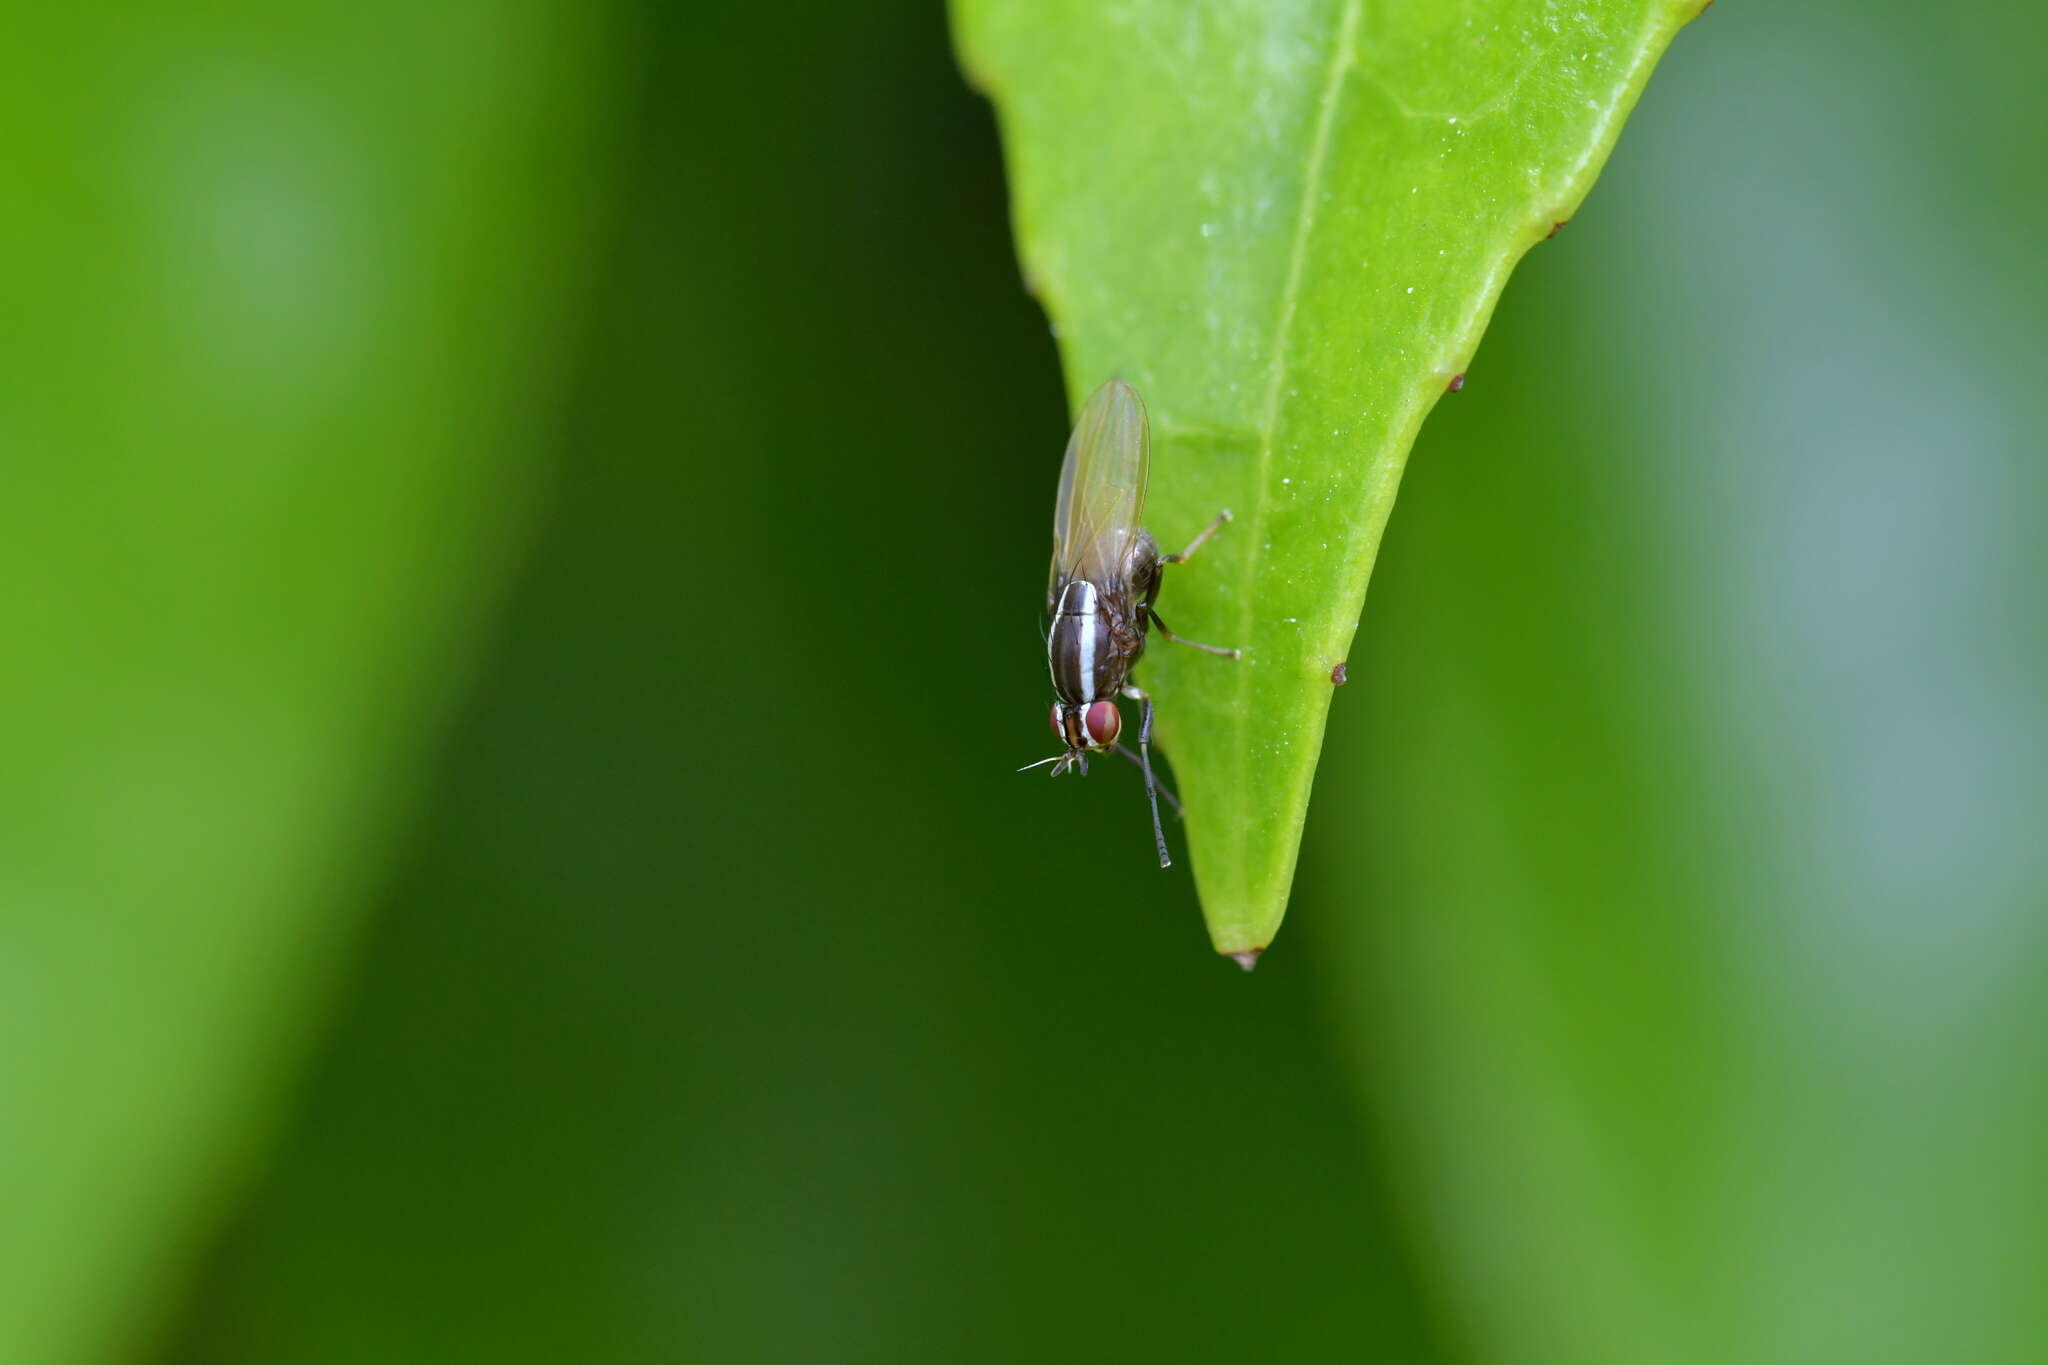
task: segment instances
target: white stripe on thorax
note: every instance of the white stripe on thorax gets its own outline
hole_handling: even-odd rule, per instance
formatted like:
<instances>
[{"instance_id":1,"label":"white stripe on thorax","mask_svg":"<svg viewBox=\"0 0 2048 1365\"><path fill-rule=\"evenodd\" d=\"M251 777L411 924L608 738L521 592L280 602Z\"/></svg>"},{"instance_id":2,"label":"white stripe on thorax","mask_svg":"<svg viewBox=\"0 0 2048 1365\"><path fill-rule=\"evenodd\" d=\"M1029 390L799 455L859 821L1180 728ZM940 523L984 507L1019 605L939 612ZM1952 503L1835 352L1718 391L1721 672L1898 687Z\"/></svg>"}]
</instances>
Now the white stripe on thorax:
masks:
<instances>
[{"instance_id":1,"label":"white stripe on thorax","mask_svg":"<svg viewBox=\"0 0 2048 1365\"><path fill-rule=\"evenodd\" d=\"M1080 618L1080 625L1077 691L1083 702L1095 701L1095 661L1099 643L1100 625L1097 588L1086 580L1077 579L1069 583L1063 591L1059 609L1060 615Z\"/></svg>"},{"instance_id":2,"label":"white stripe on thorax","mask_svg":"<svg viewBox=\"0 0 2048 1365\"><path fill-rule=\"evenodd\" d=\"M1095 701L1094 671L1099 621L1099 615L1093 611L1083 618L1079 645L1080 663L1079 691L1084 702Z\"/></svg>"}]
</instances>

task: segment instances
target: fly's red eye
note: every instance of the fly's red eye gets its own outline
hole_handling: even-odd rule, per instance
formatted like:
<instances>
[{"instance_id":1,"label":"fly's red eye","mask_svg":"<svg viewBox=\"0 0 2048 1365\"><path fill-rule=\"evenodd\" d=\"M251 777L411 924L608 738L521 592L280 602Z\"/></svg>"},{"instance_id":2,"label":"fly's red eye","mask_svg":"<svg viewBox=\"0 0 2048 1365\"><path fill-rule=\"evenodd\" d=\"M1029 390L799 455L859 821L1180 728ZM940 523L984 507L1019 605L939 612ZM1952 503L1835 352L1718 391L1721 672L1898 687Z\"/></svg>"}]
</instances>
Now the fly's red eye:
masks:
<instances>
[{"instance_id":1,"label":"fly's red eye","mask_svg":"<svg viewBox=\"0 0 2048 1365\"><path fill-rule=\"evenodd\" d=\"M1114 743L1121 728L1120 712L1113 702L1099 701L1090 705L1085 712L1084 725L1093 743L1091 747L1104 748Z\"/></svg>"}]
</instances>

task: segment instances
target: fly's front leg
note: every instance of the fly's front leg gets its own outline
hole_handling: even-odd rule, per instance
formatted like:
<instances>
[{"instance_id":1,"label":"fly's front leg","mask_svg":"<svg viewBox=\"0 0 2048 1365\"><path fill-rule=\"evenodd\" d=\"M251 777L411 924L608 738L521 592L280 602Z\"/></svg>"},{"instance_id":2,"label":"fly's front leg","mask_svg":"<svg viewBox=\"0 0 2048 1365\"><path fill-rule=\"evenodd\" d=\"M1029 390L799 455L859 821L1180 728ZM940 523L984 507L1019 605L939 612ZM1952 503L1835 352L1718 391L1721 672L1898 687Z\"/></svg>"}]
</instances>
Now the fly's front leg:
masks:
<instances>
[{"instance_id":1,"label":"fly's front leg","mask_svg":"<svg viewBox=\"0 0 2048 1365\"><path fill-rule=\"evenodd\" d=\"M1123 696L1138 702L1141 708L1141 721L1138 739L1140 764L1143 774L1155 832L1155 839L1161 867L1171 867L1170 859L1159 814L1157 795L1158 789L1149 760L1149 744L1153 722L1153 705L1148 695L1136 687L1126 686L1123 690Z\"/></svg>"},{"instance_id":2,"label":"fly's front leg","mask_svg":"<svg viewBox=\"0 0 2048 1365\"><path fill-rule=\"evenodd\" d=\"M1233 520L1232 513L1226 508L1180 553L1163 556L1159 562L1163 564L1177 564L1187 562L1207 540L1225 524Z\"/></svg>"},{"instance_id":3,"label":"fly's front leg","mask_svg":"<svg viewBox=\"0 0 2048 1365\"><path fill-rule=\"evenodd\" d=\"M1168 642L1183 645L1224 657L1236 659L1241 657L1241 651L1234 648L1219 647L1194 641L1175 635L1159 616L1155 609L1147 605L1146 611L1152 624Z\"/></svg>"}]
</instances>

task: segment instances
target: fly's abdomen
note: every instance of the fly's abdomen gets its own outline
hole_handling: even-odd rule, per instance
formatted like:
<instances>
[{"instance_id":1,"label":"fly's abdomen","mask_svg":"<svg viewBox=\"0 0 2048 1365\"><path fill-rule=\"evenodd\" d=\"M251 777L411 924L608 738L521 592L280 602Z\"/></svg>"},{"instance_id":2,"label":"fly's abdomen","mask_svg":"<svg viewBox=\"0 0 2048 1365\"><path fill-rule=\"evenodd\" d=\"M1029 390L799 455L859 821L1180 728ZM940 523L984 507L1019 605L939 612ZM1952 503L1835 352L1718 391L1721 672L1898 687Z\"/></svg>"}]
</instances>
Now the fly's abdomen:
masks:
<instances>
[{"instance_id":1,"label":"fly's abdomen","mask_svg":"<svg viewBox=\"0 0 2048 1365\"><path fill-rule=\"evenodd\" d=\"M1048 658L1052 681L1059 698L1066 703L1085 703L1114 696L1126 667L1114 635L1103 595L1093 582L1075 579L1061 588L1048 637Z\"/></svg>"}]
</instances>

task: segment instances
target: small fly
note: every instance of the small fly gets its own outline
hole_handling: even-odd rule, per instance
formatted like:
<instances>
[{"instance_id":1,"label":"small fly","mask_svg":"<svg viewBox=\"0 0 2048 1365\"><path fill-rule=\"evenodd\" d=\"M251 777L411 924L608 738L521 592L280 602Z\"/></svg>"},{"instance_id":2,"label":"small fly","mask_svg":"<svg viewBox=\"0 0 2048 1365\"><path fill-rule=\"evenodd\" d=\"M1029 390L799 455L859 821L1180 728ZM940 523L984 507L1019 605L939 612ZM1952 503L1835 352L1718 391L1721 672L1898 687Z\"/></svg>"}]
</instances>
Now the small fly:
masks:
<instances>
[{"instance_id":1,"label":"small fly","mask_svg":"<svg viewBox=\"0 0 2048 1365\"><path fill-rule=\"evenodd\" d=\"M1175 636L1155 610L1163 565L1186 562L1232 515L1226 509L1180 553L1161 556L1153 538L1140 524L1148 479L1149 435L1145 406L1132 386L1114 379L1097 390L1085 405L1066 451L1055 510L1053 554L1047 600L1051 625L1047 643L1050 674L1058 699L1050 713L1051 729L1067 750L1030 767L1052 764L1053 777L1075 768L1086 776L1088 753L1111 749L1143 769L1161 867L1171 866L1158 809L1158 789L1149 760L1154 705L1143 691L1127 683L1127 676L1143 655L1148 628L1156 628L1165 640L1234 659L1240 652ZM1137 754L1116 741L1122 726L1117 696L1137 701L1141 709ZM1178 802L1169 791L1166 797L1178 813Z\"/></svg>"}]
</instances>

